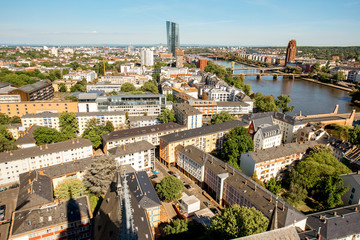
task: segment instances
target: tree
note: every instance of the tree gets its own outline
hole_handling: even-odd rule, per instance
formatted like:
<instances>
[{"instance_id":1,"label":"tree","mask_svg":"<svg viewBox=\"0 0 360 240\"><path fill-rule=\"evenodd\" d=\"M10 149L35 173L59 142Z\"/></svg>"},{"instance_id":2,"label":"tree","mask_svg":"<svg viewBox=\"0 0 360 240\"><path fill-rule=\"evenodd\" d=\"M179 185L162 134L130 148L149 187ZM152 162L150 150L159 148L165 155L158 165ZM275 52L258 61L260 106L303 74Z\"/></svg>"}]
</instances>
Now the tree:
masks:
<instances>
[{"instance_id":1,"label":"tree","mask_svg":"<svg viewBox=\"0 0 360 240\"><path fill-rule=\"evenodd\" d=\"M53 128L47 127L40 126L42 127L38 127L33 133L34 139L36 140L36 144L39 145L53 143L59 142L63 140L63 138L60 132Z\"/></svg>"},{"instance_id":2,"label":"tree","mask_svg":"<svg viewBox=\"0 0 360 240\"><path fill-rule=\"evenodd\" d=\"M217 216L212 219L211 225L209 229L214 236L215 239L230 239L242 237L260 233L265 232L267 229L269 224L269 220L259 211L253 207L249 208L244 206L240 206L235 204L230 207L225 209L222 214Z\"/></svg>"},{"instance_id":3,"label":"tree","mask_svg":"<svg viewBox=\"0 0 360 240\"><path fill-rule=\"evenodd\" d=\"M59 92L67 92L67 87L62 83L60 83L59 86Z\"/></svg>"},{"instance_id":4,"label":"tree","mask_svg":"<svg viewBox=\"0 0 360 240\"><path fill-rule=\"evenodd\" d=\"M99 124L99 121L95 118L91 118L93 119L88 120L86 124L86 127L82 135L83 138L86 138L90 140L93 144L93 148L96 149L100 147L102 143L102 138L101 136L110 132L114 130L114 126L113 125L110 121L106 121L106 123L104 124Z\"/></svg>"},{"instance_id":5,"label":"tree","mask_svg":"<svg viewBox=\"0 0 360 240\"><path fill-rule=\"evenodd\" d=\"M291 101L291 100L289 95L285 95L281 94L283 95L278 96L276 100L275 101L276 106L284 113L288 112L292 112L294 108L294 106L288 106L288 105Z\"/></svg>"},{"instance_id":6,"label":"tree","mask_svg":"<svg viewBox=\"0 0 360 240\"><path fill-rule=\"evenodd\" d=\"M169 101L173 102L174 100L173 95L171 94L167 94L166 97L167 101Z\"/></svg>"},{"instance_id":7,"label":"tree","mask_svg":"<svg viewBox=\"0 0 360 240\"><path fill-rule=\"evenodd\" d=\"M9 116L3 113L0 113L0 124L4 125L8 124L10 120Z\"/></svg>"},{"instance_id":8,"label":"tree","mask_svg":"<svg viewBox=\"0 0 360 240\"><path fill-rule=\"evenodd\" d=\"M76 116L76 114L72 112L64 112L59 115L59 123L60 131L63 135L64 139L71 139L76 138L78 129L78 122Z\"/></svg>"},{"instance_id":9,"label":"tree","mask_svg":"<svg viewBox=\"0 0 360 240\"><path fill-rule=\"evenodd\" d=\"M128 92L135 91L136 89L136 87L132 84L127 82L123 84L122 83L121 90L123 92Z\"/></svg>"},{"instance_id":10,"label":"tree","mask_svg":"<svg viewBox=\"0 0 360 240\"><path fill-rule=\"evenodd\" d=\"M183 184L181 180L173 176L168 176L164 178L163 178L160 183L156 185L155 189L157 193L160 198L165 200L170 201L176 200L180 198L182 194L183 190Z\"/></svg>"},{"instance_id":11,"label":"tree","mask_svg":"<svg viewBox=\"0 0 360 240\"><path fill-rule=\"evenodd\" d=\"M353 129L350 130L349 135L349 140L352 144L359 145L360 145L360 125L356 125Z\"/></svg>"},{"instance_id":12,"label":"tree","mask_svg":"<svg viewBox=\"0 0 360 240\"><path fill-rule=\"evenodd\" d=\"M20 123L21 125L22 121L21 123L21 118L18 116L14 116L10 118L10 123L13 124L19 124Z\"/></svg>"},{"instance_id":13,"label":"tree","mask_svg":"<svg viewBox=\"0 0 360 240\"><path fill-rule=\"evenodd\" d=\"M188 223L185 219L181 220L182 219L176 219L169 224L164 227L164 231L165 235L172 235L177 234L188 231Z\"/></svg>"},{"instance_id":14,"label":"tree","mask_svg":"<svg viewBox=\"0 0 360 240\"><path fill-rule=\"evenodd\" d=\"M110 121L106 121L104 126L103 129L109 133L109 132L113 132L115 128L114 127L113 123Z\"/></svg>"},{"instance_id":15,"label":"tree","mask_svg":"<svg viewBox=\"0 0 360 240\"><path fill-rule=\"evenodd\" d=\"M271 95L263 95L259 92L255 94L255 105L258 111L262 112L277 111L278 111L278 107L276 105L274 97Z\"/></svg>"},{"instance_id":16,"label":"tree","mask_svg":"<svg viewBox=\"0 0 360 240\"><path fill-rule=\"evenodd\" d=\"M84 184L83 183L80 179L74 178L75 179L70 179L62 181L55 189L54 193L60 201L65 201L73 198L78 197L84 194L85 190Z\"/></svg>"},{"instance_id":17,"label":"tree","mask_svg":"<svg viewBox=\"0 0 360 240\"><path fill-rule=\"evenodd\" d=\"M332 155L333 153L333 151L331 147L323 144L318 144L316 145L310 149L309 150L308 154L311 155L316 153L325 152Z\"/></svg>"},{"instance_id":18,"label":"tree","mask_svg":"<svg viewBox=\"0 0 360 240\"><path fill-rule=\"evenodd\" d=\"M312 66L312 71L317 72L321 71L320 70L320 64L321 63L317 62Z\"/></svg>"},{"instance_id":19,"label":"tree","mask_svg":"<svg viewBox=\"0 0 360 240\"><path fill-rule=\"evenodd\" d=\"M337 72L333 75L333 77L334 79L340 81L345 81L346 79L345 73L343 71L339 71Z\"/></svg>"},{"instance_id":20,"label":"tree","mask_svg":"<svg viewBox=\"0 0 360 240\"><path fill-rule=\"evenodd\" d=\"M219 112L221 113L215 114L213 115L210 121L211 124L216 124L229 121L235 120L235 117L232 116L228 113L230 112L224 111Z\"/></svg>"},{"instance_id":21,"label":"tree","mask_svg":"<svg viewBox=\"0 0 360 240\"><path fill-rule=\"evenodd\" d=\"M0 152L8 151L12 150L16 150L17 148L16 143L15 145L14 140L11 133L9 131L6 125L0 125Z\"/></svg>"},{"instance_id":22,"label":"tree","mask_svg":"<svg viewBox=\"0 0 360 240\"><path fill-rule=\"evenodd\" d=\"M265 182L265 186L268 190L276 195L278 195L280 193L281 187L281 183L276 181L274 177L272 177L269 181Z\"/></svg>"},{"instance_id":23,"label":"tree","mask_svg":"<svg viewBox=\"0 0 360 240\"><path fill-rule=\"evenodd\" d=\"M148 81L146 82L145 82L143 86L142 85L141 90L145 92L148 91L154 93L152 94L157 94L159 93L157 85L152 81Z\"/></svg>"},{"instance_id":24,"label":"tree","mask_svg":"<svg viewBox=\"0 0 360 240\"><path fill-rule=\"evenodd\" d=\"M253 141L249 135L247 129L243 127L235 127L235 128L225 135L224 146L222 152L222 157L223 159L234 167L240 170L240 169L238 164L240 159L241 153L250 152L248 151L253 151L254 147L254 145Z\"/></svg>"},{"instance_id":25,"label":"tree","mask_svg":"<svg viewBox=\"0 0 360 240\"><path fill-rule=\"evenodd\" d=\"M94 161L86 173L84 177L84 183L85 187L98 196L103 195L104 195L109 187L111 182L113 179L116 167L116 162L112 157L106 156L102 156Z\"/></svg>"},{"instance_id":26,"label":"tree","mask_svg":"<svg viewBox=\"0 0 360 240\"><path fill-rule=\"evenodd\" d=\"M0 135L4 136L6 139L11 141L15 139L13 137L12 135L8 129L8 127L4 125L0 125Z\"/></svg>"},{"instance_id":27,"label":"tree","mask_svg":"<svg viewBox=\"0 0 360 240\"><path fill-rule=\"evenodd\" d=\"M170 110L166 108L164 109L163 109L162 113L158 115L159 120L163 123L173 122L177 122L176 121L174 110Z\"/></svg>"}]
</instances>

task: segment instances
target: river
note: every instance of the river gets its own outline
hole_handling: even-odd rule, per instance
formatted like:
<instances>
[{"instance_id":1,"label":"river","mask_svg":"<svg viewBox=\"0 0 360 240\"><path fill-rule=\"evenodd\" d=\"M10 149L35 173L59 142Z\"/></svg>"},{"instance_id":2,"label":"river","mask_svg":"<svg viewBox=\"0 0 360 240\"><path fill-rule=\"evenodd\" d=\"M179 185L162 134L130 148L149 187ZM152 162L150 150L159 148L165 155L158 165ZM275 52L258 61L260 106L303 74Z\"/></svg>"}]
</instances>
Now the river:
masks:
<instances>
[{"instance_id":1,"label":"river","mask_svg":"<svg viewBox=\"0 0 360 240\"><path fill-rule=\"evenodd\" d=\"M303 115L308 115L326 113L332 112L337 103L339 106L339 113L344 113L351 112L354 107L357 111L360 110L351 104L351 98L348 92L299 79L292 80L288 79L283 79L283 77L279 76L278 80L273 80L273 76L262 76L261 80L257 80L255 76L245 76L245 83L251 85L251 89L254 93L259 92L265 95L273 95L275 98L282 94L290 95L292 102L289 104L295 106L294 110L290 115L298 115L301 110ZM208 59L220 65L227 67L231 67L231 62L220 60ZM256 73L260 70L235 70L235 74L248 73ZM235 64L235 68L245 68L249 66L241 64Z\"/></svg>"}]
</instances>

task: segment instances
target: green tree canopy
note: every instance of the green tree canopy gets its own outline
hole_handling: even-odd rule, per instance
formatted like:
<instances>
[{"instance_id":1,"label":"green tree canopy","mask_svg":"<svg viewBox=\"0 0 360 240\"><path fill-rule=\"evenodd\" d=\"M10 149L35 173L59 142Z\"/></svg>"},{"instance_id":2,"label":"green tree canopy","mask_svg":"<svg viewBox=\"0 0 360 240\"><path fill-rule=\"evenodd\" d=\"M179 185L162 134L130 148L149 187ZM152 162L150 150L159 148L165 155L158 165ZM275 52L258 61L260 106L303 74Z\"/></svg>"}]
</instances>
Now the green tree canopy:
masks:
<instances>
[{"instance_id":1,"label":"green tree canopy","mask_svg":"<svg viewBox=\"0 0 360 240\"><path fill-rule=\"evenodd\" d=\"M78 122L76 116L76 114L72 112L64 112L59 115L59 123L60 131L63 135L64 139L71 139L76 138L78 129Z\"/></svg>"},{"instance_id":2,"label":"green tree canopy","mask_svg":"<svg viewBox=\"0 0 360 240\"><path fill-rule=\"evenodd\" d=\"M43 126L39 127L33 132L33 135L36 141L36 144L39 145L53 143L59 142L63 140L63 138L62 134L55 129L54 128L46 127L41 127Z\"/></svg>"},{"instance_id":3,"label":"green tree canopy","mask_svg":"<svg viewBox=\"0 0 360 240\"><path fill-rule=\"evenodd\" d=\"M258 111L262 112L277 111L278 111L278 107L276 105L274 97L271 95L263 95L259 92L255 94L255 105Z\"/></svg>"},{"instance_id":4,"label":"green tree canopy","mask_svg":"<svg viewBox=\"0 0 360 240\"><path fill-rule=\"evenodd\" d=\"M167 94L166 97L167 101L169 101L173 102L174 101L173 94Z\"/></svg>"},{"instance_id":5,"label":"green tree canopy","mask_svg":"<svg viewBox=\"0 0 360 240\"><path fill-rule=\"evenodd\" d=\"M55 196L57 196L60 201L65 201L70 199L73 198L81 196L85 191L86 190L82 181L79 179L73 178L75 179L70 179L62 181L55 189L54 194L55 192Z\"/></svg>"},{"instance_id":6,"label":"green tree canopy","mask_svg":"<svg viewBox=\"0 0 360 240\"><path fill-rule=\"evenodd\" d=\"M176 219L169 224L164 227L164 231L165 235L173 235L188 231L188 224L187 220L183 219Z\"/></svg>"},{"instance_id":7,"label":"green tree canopy","mask_svg":"<svg viewBox=\"0 0 360 240\"><path fill-rule=\"evenodd\" d=\"M168 176L164 178L163 178L160 183L156 185L155 189L157 193L160 198L165 200L170 201L176 200L180 198L182 194L183 190L183 184L181 180L173 176Z\"/></svg>"},{"instance_id":8,"label":"green tree canopy","mask_svg":"<svg viewBox=\"0 0 360 240\"><path fill-rule=\"evenodd\" d=\"M360 125L356 125L354 128L349 131L349 140L352 144L359 145L360 145Z\"/></svg>"},{"instance_id":9,"label":"green tree canopy","mask_svg":"<svg viewBox=\"0 0 360 240\"><path fill-rule=\"evenodd\" d=\"M100 147L102 143L102 135L113 131L114 130L114 126L113 125L110 121L106 121L106 123L104 124L99 124L99 121L95 118L91 118L93 119L88 120L86 124L86 127L82 135L83 138L86 138L90 140L93 144L93 148L96 149Z\"/></svg>"},{"instance_id":10,"label":"green tree canopy","mask_svg":"<svg viewBox=\"0 0 360 240\"><path fill-rule=\"evenodd\" d=\"M269 220L259 211L253 207L249 208L244 206L240 206L235 204L230 207L225 209L222 214L217 216L212 219L212 224L209 229L215 237L215 239L230 239L247 236L264 232L267 230L269 224Z\"/></svg>"},{"instance_id":11,"label":"green tree canopy","mask_svg":"<svg viewBox=\"0 0 360 240\"><path fill-rule=\"evenodd\" d=\"M152 81L148 80L150 81L145 82L143 86L142 85L141 90L145 92L148 91L154 93L152 94L157 94L159 93L157 85Z\"/></svg>"},{"instance_id":12,"label":"green tree canopy","mask_svg":"<svg viewBox=\"0 0 360 240\"><path fill-rule=\"evenodd\" d=\"M222 152L222 159L230 164L234 167L240 170L239 163L240 158L242 153L253 151L254 147L254 144L252 138L248 135L248 131L246 128L242 127L235 127L235 128L225 135L224 146Z\"/></svg>"},{"instance_id":13,"label":"green tree canopy","mask_svg":"<svg viewBox=\"0 0 360 240\"><path fill-rule=\"evenodd\" d=\"M278 195L280 193L281 189L281 183L277 181L276 181L274 177L272 177L269 181L265 182L265 186L268 190L276 195Z\"/></svg>"},{"instance_id":14,"label":"green tree canopy","mask_svg":"<svg viewBox=\"0 0 360 240\"><path fill-rule=\"evenodd\" d=\"M62 83L60 84L59 85L59 92L67 92L67 87Z\"/></svg>"},{"instance_id":15,"label":"green tree canopy","mask_svg":"<svg viewBox=\"0 0 360 240\"><path fill-rule=\"evenodd\" d=\"M285 95L281 94L283 95L278 96L276 100L275 101L276 106L280 109L283 113L292 112L294 108L294 106L288 106L288 105L291 101L290 97L289 95Z\"/></svg>"},{"instance_id":16,"label":"green tree canopy","mask_svg":"<svg viewBox=\"0 0 360 240\"><path fill-rule=\"evenodd\" d=\"M173 122L177 122L176 121L174 110L170 110L166 108L164 109L163 109L162 113L158 115L159 120L163 123Z\"/></svg>"},{"instance_id":17,"label":"green tree canopy","mask_svg":"<svg viewBox=\"0 0 360 240\"><path fill-rule=\"evenodd\" d=\"M121 85L121 92L128 92L135 91L136 89L136 87L132 84L127 82Z\"/></svg>"},{"instance_id":18,"label":"green tree canopy","mask_svg":"<svg viewBox=\"0 0 360 240\"><path fill-rule=\"evenodd\" d=\"M0 125L0 152L14 150L18 149L17 148L17 147L12 136L7 127L8 126L2 125Z\"/></svg>"},{"instance_id":19,"label":"green tree canopy","mask_svg":"<svg viewBox=\"0 0 360 240\"><path fill-rule=\"evenodd\" d=\"M103 156L97 159L96 159L94 163L92 163L90 167L86 173L84 177L84 183L85 187L98 196L103 195L105 195L106 192L110 185L110 184L114 177L114 175L116 168L116 161L111 157L107 156Z\"/></svg>"},{"instance_id":20,"label":"green tree canopy","mask_svg":"<svg viewBox=\"0 0 360 240\"><path fill-rule=\"evenodd\" d=\"M228 113L230 112L224 111L219 112L221 113L215 114L213 115L210 121L211 124L216 124L229 121L235 120L235 117L232 116Z\"/></svg>"}]
</instances>

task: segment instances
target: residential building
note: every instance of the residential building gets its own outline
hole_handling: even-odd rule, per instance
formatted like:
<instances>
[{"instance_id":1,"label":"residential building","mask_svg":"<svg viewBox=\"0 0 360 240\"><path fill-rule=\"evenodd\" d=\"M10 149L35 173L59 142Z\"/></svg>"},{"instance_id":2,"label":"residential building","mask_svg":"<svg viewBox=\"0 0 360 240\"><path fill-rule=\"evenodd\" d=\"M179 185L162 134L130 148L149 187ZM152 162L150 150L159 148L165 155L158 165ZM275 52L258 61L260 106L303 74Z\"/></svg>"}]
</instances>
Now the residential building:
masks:
<instances>
[{"instance_id":1,"label":"residential building","mask_svg":"<svg viewBox=\"0 0 360 240\"><path fill-rule=\"evenodd\" d=\"M66 100L44 100L42 101L38 101L10 103L0 103L0 112L6 114L10 117L17 116L22 116L26 114L29 114L45 112L53 112L57 113L66 112L78 112L78 102L74 102Z\"/></svg>"},{"instance_id":2,"label":"residential building","mask_svg":"<svg viewBox=\"0 0 360 240\"><path fill-rule=\"evenodd\" d=\"M353 71L349 71L347 79L348 81L356 83L360 81L360 70L351 70Z\"/></svg>"},{"instance_id":3,"label":"residential building","mask_svg":"<svg viewBox=\"0 0 360 240\"><path fill-rule=\"evenodd\" d=\"M92 213L89 200L87 196L83 196L75 199L58 203L54 203L42 206L39 208L26 209L13 212L12 217L9 238L10 240L23 239L70 239L74 238L81 239L91 239L91 230L90 225L92 217Z\"/></svg>"},{"instance_id":4,"label":"residential building","mask_svg":"<svg viewBox=\"0 0 360 240\"><path fill-rule=\"evenodd\" d=\"M306 153L307 149L308 149L318 144L314 141L310 141L302 144L298 143L289 143L285 144L275 147L267 149L253 151L241 154L240 168L246 175L251 177L255 173L261 181L268 181L272 178L281 179L282 175L285 171L290 169L295 163L297 161L301 160Z\"/></svg>"},{"instance_id":5,"label":"residential building","mask_svg":"<svg viewBox=\"0 0 360 240\"><path fill-rule=\"evenodd\" d=\"M17 182L19 179L19 174L41 168L72 161L79 159L91 157L93 153L91 140L85 139L77 139L75 140L71 140L55 143L20 149L12 151L0 153L0 185Z\"/></svg>"},{"instance_id":6,"label":"residential building","mask_svg":"<svg viewBox=\"0 0 360 240\"><path fill-rule=\"evenodd\" d=\"M192 145L196 146L202 150L206 152L210 152L214 150L222 149L223 145L224 139L225 134L234 128L238 126L246 126L243 122L236 120L235 121L231 121L202 127L174 133L170 134L160 137L160 160L164 163L171 165L176 165L175 151L176 147L180 144L184 146Z\"/></svg>"},{"instance_id":7,"label":"residential building","mask_svg":"<svg viewBox=\"0 0 360 240\"><path fill-rule=\"evenodd\" d=\"M140 56L141 54L141 65L144 66L153 66L154 64L153 56L154 54L152 50L148 49L141 49Z\"/></svg>"},{"instance_id":8,"label":"residential building","mask_svg":"<svg viewBox=\"0 0 360 240\"><path fill-rule=\"evenodd\" d=\"M59 90L62 84L63 85L64 85L69 93L71 91L71 87L75 85L80 80L68 79L59 79L54 81L53 80L52 85L53 87L55 92L59 92Z\"/></svg>"},{"instance_id":9,"label":"residential building","mask_svg":"<svg viewBox=\"0 0 360 240\"><path fill-rule=\"evenodd\" d=\"M9 95L20 95L21 101L31 101L48 100L53 98L54 96L54 90L52 86L52 83L48 80L42 80L35 83L26 85L15 89L8 92Z\"/></svg>"},{"instance_id":10,"label":"residential building","mask_svg":"<svg viewBox=\"0 0 360 240\"><path fill-rule=\"evenodd\" d=\"M360 169L360 150L358 147L354 146L344 154L343 157L342 161L353 171L359 171Z\"/></svg>"},{"instance_id":11,"label":"residential building","mask_svg":"<svg viewBox=\"0 0 360 240\"><path fill-rule=\"evenodd\" d=\"M21 102L21 99L20 94L10 94L8 93L14 90L18 88L16 87L15 87L10 84L1 84L0 87L0 103L17 102Z\"/></svg>"},{"instance_id":12,"label":"residential building","mask_svg":"<svg viewBox=\"0 0 360 240\"><path fill-rule=\"evenodd\" d=\"M87 82L91 82L97 78L97 75L95 71L89 70L81 70L79 71L73 71L68 74L63 76L64 79L68 79L81 81L82 79L86 79Z\"/></svg>"},{"instance_id":13,"label":"residential building","mask_svg":"<svg viewBox=\"0 0 360 240\"><path fill-rule=\"evenodd\" d=\"M33 132L40 126L34 125L25 128L24 131L15 142L18 148L22 148L35 147L36 145L36 141L33 135Z\"/></svg>"},{"instance_id":14,"label":"residential building","mask_svg":"<svg viewBox=\"0 0 360 240\"><path fill-rule=\"evenodd\" d=\"M181 131L186 130L186 127L178 124L170 122L172 123L165 123L151 126L128 129L116 131L103 135L102 134L103 142L104 152L107 153L107 151L113 148L124 145L130 143L137 142L145 140L154 145L159 145L159 138L164 135Z\"/></svg>"},{"instance_id":15,"label":"residential building","mask_svg":"<svg viewBox=\"0 0 360 240\"><path fill-rule=\"evenodd\" d=\"M113 124L115 129L117 129L125 127L125 112L117 112L82 112L76 113L76 117L78 122L79 131L78 134L81 135L86 128L87 123L90 119L95 118L97 119L99 124L105 124L108 120ZM49 127L57 129L59 132L60 128L59 123L59 119L60 113L44 112L43 113L31 114L27 114L21 117L23 128L27 128L35 124L35 125Z\"/></svg>"},{"instance_id":16,"label":"residential building","mask_svg":"<svg viewBox=\"0 0 360 240\"><path fill-rule=\"evenodd\" d=\"M253 109L252 109L251 105L245 102L235 101L228 101L224 102L216 102L216 113L220 113L224 111L228 112L231 115L237 117L239 117L243 115L251 113Z\"/></svg>"},{"instance_id":17,"label":"residential building","mask_svg":"<svg viewBox=\"0 0 360 240\"><path fill-rule=\"evenodd\" d=\"M137 171L143 171L148 170L152 167L152 163L154 163L155 159L155 146L148 142L149 141L141 140L143 141L130 143L108 150L108 154L116 160L118 165L130 165Z\"/></svg>"},{"instance_id":18,"label":"residential building","mask_svg":"<svg viewBox=\"0 0 360 240\"><path fill-rule=\"evenodd\" d=\"M206 66L207 66L207 59L198 59L197 66L197 67L201 69L201 71L204 71Z\"/></svg>"},{"instance_id":19,"label":"residential building","mask_svg":"<svg viewBox=\"0 0 360 240\"><path fill-rule=\"evenodd\" d=\"M358 171L353 173L340 175L343 181L343 185L348 188L347 192L344 194L342 196L343 203L346 205L360 204L360 171Z\"/></svg>"},{"instance_id":20,"label":"residential building","mask_svg":"<svg viewBox=\"0 0 360 240\"><path fill-rule=\"evenodd\" d=\"M198 97L198 90L196 88L190 87L179 87L181 88L172 87L172 94L175 95L179 93L183 93L188 95L192 97L193 98L197 99Z\"/></svg>"},{"instance_id":21,"label":"residential building","mask_svg":"<svg viewBox=\"0 0 360 240\"><path fill-rule=\"evenodd\" d=\"M360 235L360 230L359 226L360 218L359 204L354 204L356 205L347 206L315 213L307 215L307 223L308 229L304 231L299 233L300 238L301 240L312 239L333 240L334 239L359 239Z\"/></svg>"},{"instance_id":22,"label":"residential building","mask_svg":"<svg viewBox=\"0 0 360 240\"><path fill-rule=\"evenodd\" d=\"M183 56L178 56L177 54L176 59L176 66L177 68L181 68L185 65L183 63L184 59L183 61Z\"/></svg>"},{"instance_id":23,"label":"residential building","mask_svg":"<svg viewBox=\"0 0 360 240\"><path fill-rule=\"evenodd\" d=\"M188 104L184 103L174 103L173 105L173 109L175 113L175 117L178 123L182 125L186 125L187 129L191 129L198 128L202 127L202 113L198 110Z\"/></svg>"},{"instance_id":24,"label":"residential building","mask_svg":"<svg viewBox=\"0 0 360 240\"><path fill-rule=\"evenodd\" d=\"M8 130L11 134L12 136L15 140L19 138L20 136L19 132L24 130L21 123L18 123L14 124L7 124L6 126Z\"/></svg>"},{"instance_id":25,"label":"residential building","mask_svg":"<svg viewBox=\"0 0 360 240\"><path fill-rule=\"evenodd\" d=\"M300 229L305 230L306 222L306 216L294 208L282 199L278 199L275 195L254 181L249 177L235 169L230 165L222 161L194 146L190 145L185 147L180 144L177 148L177 162L182 164L177 166L183 173L199 185L219 204L226 207L235 204L242 206L253 207L260 211L272 222L276 219L278 229L279 228L290 226L298 227Z\"/></svg>"},{"instance_id":26,"label":"residential building","mask_svg":"<svg viewBox=\"0 0 360 240\"><path fill-rule=\"evenodd\" d=\"M177 50L180 46L179 26L179 24L170 21L166 21L167 39L167 43L168 51L170 54L171 52L173 56L176 56L176 48Z\"/></svg>"},{"instance_id":27,"label":"residential building","mask_svg":"<svg viewBox=\"0 0 360 240\"><path fill-rule=\"evenodd\" d=\"M157 116L129 116L128 123L129 127L132 128L142 127L155 125L160 124L161 124L161 122L158 118Z\"/></svg>"},{"instance_id":28,"label":"residential building","mask_svg":"<svg viewBox=\"0 0 360 240\"><path fill-rule=\"evenodd\" d=\"M103 90L107 92L105 86L107 85L111 84L110 85L114 84L121 85L127 82L133 84L136 88L143 86L146 81L151 80L148 77L137 74L133 74L135 75L107 75L100 77L99 82L95 84L89 85L88 86L90 87L87 87L87 91L94 90ZM105 89L100 89L103 87ZM104 86L100 86L102 85L106 85Z\"/></svg>"},{"instance_id":29,"label":"residential building","mask_svg":"<svg viewBox=\"0 0 360 240\"><path fill-rule=\"evenodd\" d=\"M279 126L277 125L270 125L272 126L267 126L259 128L257 132L254 135L253 142L254 140L254 149L257 150L261 150L279 146L281 143L282 134Z\"/></svg>"},{"instance_id":30,"label":"residential building","mask_svg":"<svg viewBox=\"0 0 360 240\"><path fill-rule=\"evenodd\" d=\"M288 44L288 46L286 52L285 64L293 62L295 62L296 52L297 51L296 48L296 40L291 40Z\"/></svg>"}]
</instances>

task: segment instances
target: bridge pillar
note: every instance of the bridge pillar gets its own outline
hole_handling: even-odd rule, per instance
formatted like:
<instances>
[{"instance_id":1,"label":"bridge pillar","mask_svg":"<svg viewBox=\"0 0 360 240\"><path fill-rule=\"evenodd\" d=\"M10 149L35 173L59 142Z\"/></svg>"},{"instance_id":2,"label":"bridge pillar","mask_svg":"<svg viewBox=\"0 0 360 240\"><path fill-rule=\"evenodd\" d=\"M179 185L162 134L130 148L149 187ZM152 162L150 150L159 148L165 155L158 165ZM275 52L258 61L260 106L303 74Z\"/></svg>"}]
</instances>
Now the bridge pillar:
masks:
<instances>
[{"instance_id":1,"label":"bridge pillar","mask_svg":"<svg viewBox=\"0 0 360 240\"><path fill-rule=\"evenodd\" d=\"M261 74L257 74L257 80L261 80Z\"/></svg>"},{"instance_id":2,"label":"bridge pillar","mask_svg":"<svg viewBox=\"0 0 360 240\"><path fill-rule=\"evenodd\" d=\"M273 75L273 80L278 80L278 75L276 74Z\"/></svg>"},{"instance_id":3,"label":"bridge pillar","mask_svg":"<svg viewBox=\"0 0 360 240\"><path fill-rule=\"evenodd\" d=\"M295 78L294 74L291 74L290 77L291 80L294 80Z\"/></svg>"}]
</instances>

